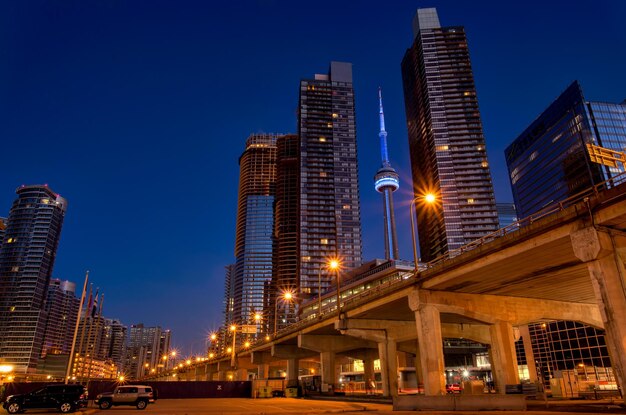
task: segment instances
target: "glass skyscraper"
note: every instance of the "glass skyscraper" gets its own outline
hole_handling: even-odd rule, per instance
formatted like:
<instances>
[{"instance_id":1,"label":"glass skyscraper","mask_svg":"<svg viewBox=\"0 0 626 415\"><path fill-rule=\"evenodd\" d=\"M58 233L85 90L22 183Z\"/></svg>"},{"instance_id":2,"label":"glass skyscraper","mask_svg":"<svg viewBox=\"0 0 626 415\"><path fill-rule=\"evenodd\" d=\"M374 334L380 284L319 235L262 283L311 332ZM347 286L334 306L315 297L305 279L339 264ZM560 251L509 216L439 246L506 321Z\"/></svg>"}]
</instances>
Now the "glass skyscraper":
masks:
<instances>
[{"instance_id":1,"label":"glass skyscraper","mask_svg":"<svg viewBox=\"0 0 626 415\"><path fill-rule=\"evenodd\" d=\"M0 363L13 365L17 373L31 373L35 371L42 350L46 321L45 303L67 205L66 200L54 192L46 185L22 186L16 190L18 197L14 202L10 211L0 254Z\"/></svg>"},{"instance_id":2,"label":"glass skyscraper","mask_svg":"<svg viewBox=\"0 0 626 415\"><path fill-rule=\"evenodd\" d=\"M240 170L235 249L235 268L230 283L233 287L232 312L233 324L255 325L254 314L264 311L265 287L271 281L272 275L274 218L274 210L276 175L276 134L253 134L246 140L246 148L239 160Z\"/></svg>"},{"instance_id":3,"label":"glass skyscraper","mask_svg":"<svg viewBox=\"0 0 626 415\"><path fill-rule=\"evenodd\" d=\"M586 101L579 83L575 81L541 114L524 130L505 151L506 160L509 171L515 205L520 218L524 218L553 203L561 201L577 193L609 179L620 173L624 169L617 167L609 167L591 162L585 144L591 144L623 152L626 151L626 102L615 104Z\"/></svg>"},{"instance_id":4,"label":"glass skyscraper","mask_svg":"<svg viewBox=\"0 0 626 415\"><path fill-rule=\"evenodd\" d=\"M417 219L421 259L429 261L498 229L498 219L473 75L464 27L441 27L435 8L418 9L413 21L414 43L407 51L402 62L402 72L413 184L416 199L421 200L426 193L434 193L437 198L436 203L429 205L417 204Z\"/></svg>"}]
</instances>

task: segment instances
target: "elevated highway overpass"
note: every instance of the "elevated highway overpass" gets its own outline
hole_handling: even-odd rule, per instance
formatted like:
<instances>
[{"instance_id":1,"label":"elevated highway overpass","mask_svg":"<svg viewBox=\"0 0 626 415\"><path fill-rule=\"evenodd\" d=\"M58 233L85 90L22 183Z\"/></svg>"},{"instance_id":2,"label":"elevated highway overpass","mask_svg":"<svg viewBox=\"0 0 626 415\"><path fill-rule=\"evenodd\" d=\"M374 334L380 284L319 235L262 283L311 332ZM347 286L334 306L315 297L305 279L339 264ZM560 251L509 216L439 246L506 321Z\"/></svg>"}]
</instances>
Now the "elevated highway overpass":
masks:
<instances>
[{"instance_id":1,"label":"elevated highway overpass","mask_svg":"<svg viewBox=\"0 0 626 415\"><path fill-rule=\"evenodd\" d=\"M418 378L423 382L426 397L445 395L443 337L461 337L488 344L497 391L504 395L505 385L519 383L514 342L514 329L541 320L572 320L604 329L614 372L620 386L624 383L626 364L626 288L624 262L626 243L626 186L620 185L601 192L593 192L515 230L483 239L451 257L435 261L416 274L406 274L388 283L342 299L341 314L335 309L316 309L314 302L302 306L314 311L297 323L281 331L269 341L255 344L250 349L237 351L234 367L228 355L195 366L192 376L208 379L223 379L227 372L238 378L247 378L248 371L253 371L261 378L267 377L271 367L280 364L287 367L287 379L297 379L298 367L311 361L320 362L322 382L336 386L338 374L335 363L344 355L364 360L366 378L373 377L373 360L380 359L384 395L398 395L397 376L403 353L410 353L416 356Z\"/></svg>"}]
</instances>

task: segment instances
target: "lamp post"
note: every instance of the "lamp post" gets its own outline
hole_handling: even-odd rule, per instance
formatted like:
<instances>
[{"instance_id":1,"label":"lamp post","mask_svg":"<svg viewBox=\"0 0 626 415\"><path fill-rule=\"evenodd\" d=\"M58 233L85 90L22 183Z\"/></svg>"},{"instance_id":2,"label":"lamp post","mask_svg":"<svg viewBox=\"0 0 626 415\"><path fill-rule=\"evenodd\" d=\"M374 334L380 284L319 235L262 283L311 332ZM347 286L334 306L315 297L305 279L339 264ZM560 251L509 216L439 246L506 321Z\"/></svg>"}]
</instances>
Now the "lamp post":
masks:
<instances>
[{"instance_id":1,"label":"lamp post","mask_svg":"<svg viewBox=\"0 0 626 415\"><path fill-rule=\"evenodd\" d=\"M276 298L275 304L274 317L274 337L276 337L277 330L278 326L277 324L278 318L278 312L277 314L278 307L278 303L281 298L286 302L290 302L292 300L293 296L292 292L286 291L288 292L284 292L281 296Z\"/></svg>"},{"instance_id":2,"label":"lamp post","mask_svg":"<svg viewBox=\"0 0 626 415\"><path fill-rule=\"evenodd\" d=\"M330 260L328 264L328 268L336 273L337 299L337 305L338 315L339 317L341 312L340 301L341 299L340 286L339 271L341 266L340 262L338 258L335 258Z\"/></svg>"},{"instance_id":3,"label":"lamp post","mask_svg":"<svg viewBox=\"0 0 626 415\"><path fill-rule=\"evenodd\" d=\"M414 276L418 271L418 262L417 247L415 229L415 221L414 216L417 216L416 203L419 200L424 202L428 204L433 204L436 200L436 196L430 192L418 198L412 198L410 205L410 217L411 229L412 243L414 259Z\"/></svg>"},{"instance_id":4,"label":"lamp post","mask_svg":"<svg viewBox=\"0 0 626 415\"><path fill-rule=\"evenodd\" d=\"M231 354L231 366L235 368L235 359L236 335L236 324L235 326L234 324L230 326L230 330L232 333L232 337L233 337L232 341Z\"/></svg>"}]
</instances>

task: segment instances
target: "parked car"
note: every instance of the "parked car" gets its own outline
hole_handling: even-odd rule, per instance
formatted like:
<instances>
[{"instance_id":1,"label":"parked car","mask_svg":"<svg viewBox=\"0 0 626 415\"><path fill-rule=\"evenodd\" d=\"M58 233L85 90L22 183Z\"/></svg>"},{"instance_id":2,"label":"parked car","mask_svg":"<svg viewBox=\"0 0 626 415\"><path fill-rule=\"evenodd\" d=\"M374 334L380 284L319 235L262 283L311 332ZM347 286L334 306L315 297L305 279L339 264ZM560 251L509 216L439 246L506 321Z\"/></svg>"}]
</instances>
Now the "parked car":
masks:
<instances>
[{"instance_id":1,"label":"parked car","mask_svg":"<svg viewBox=\"0 0 626 415\"><path fill-rule=\"evenodd\" d=\"M98 405L100 409L109 409L111 406L126 405L136 406L140 410L145 409L149 403L155 403L155 396L153 388L151 386L139 385L123 385L115 388L113 392L108 392L97 395L94 403Z\"/></svg>"},{"instance_id":2,"label":"parked car","mask_svg":"<svg viewBox=\"0 0 626 415\"><path fill-rule=\"evenodd\" d=\"M8 396L2 405L8 413L13 414L29 409L41 408L42 409L57 409L63 413L67 413L72 412L79 408L86 406L87 402L87 392L84 386L80 385L76 385L52 384L29 393L12 395Z\"/></svg>"}]
</instances>

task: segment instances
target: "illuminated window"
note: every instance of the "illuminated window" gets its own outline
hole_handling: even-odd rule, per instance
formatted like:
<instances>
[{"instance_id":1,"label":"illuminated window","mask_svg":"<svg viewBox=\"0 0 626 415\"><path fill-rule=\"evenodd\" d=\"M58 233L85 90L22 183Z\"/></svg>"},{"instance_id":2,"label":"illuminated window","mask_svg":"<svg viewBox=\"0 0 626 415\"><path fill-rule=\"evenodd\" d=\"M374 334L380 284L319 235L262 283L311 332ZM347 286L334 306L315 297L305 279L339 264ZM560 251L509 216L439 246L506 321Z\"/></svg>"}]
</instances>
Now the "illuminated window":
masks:
<instances>
[{"instance_id":1,"label":"illuminated window","mask_svg":"<svg viewBox=\"0 0 626 415\"><path fill-rule=\"evenodd\" d=\"M484 150L484 147L482 145L478 145L477 148L478 151L480 151Z\"/></svg>"},{"instance_id":2,"label":"illuminated window","mask_svg":"<svg viewBox=\"0 0 626 415\"><path fill-rule=\"evenodd\" d=\"M474 199L472 198L468 198L470 199L467 199L468 204L472 204L474 203Z\"/></svg>"},{"instance_id":3,"label":"illuminated window","mask_svg":"<svg viewBox=\"0 0 626 415\"><path fill-rule=\"evenodd\" d=\"M436 151L448 151L449 148L448 145L438 145L440 146L436 146Z\"/></svg>"},{"instance_id":4,"label":"illuminated window","mask_svg":"<svg viewBox=\"0 0 626 415\"><path fill-rule=\"evenodd\" d=\"M325 142L327 141L326 138L327 137L319 137L319 141L321 142Z\"/></svg>"},{"instance_id":5,"label":"illuminated window","mask_svg":"<svg viewBox=\"0 0 626 415\"><path fill-rule=\"evenodd\" d=\"M327 245L328 243L328 239L324 238L320 240L320 243L323 245Z\"/></svg>"},{"instance_id":6,"label":"illuminated window","mask_svg":"<svg viewBox=\"0 0 626 415\"><path fill-rule=\"evenodd\" d=\"M464 96L468 96L472 94L470 93L472 92L466 91L464 92Z\"/></svg>"},{"instance_id":7,"label":"illuminated window","mask_svg":"<svg viewBox=\"0 0 626 415\"><path fill-rule=\"evenodd\" d=\"M50 200L46 198L45 198L40 201L44 204L49 204Z\"/></svg>"},{"instance_id":8,"label":"illuminated window","mask_svg":"<svg viewBox=\"0 0 626 415\"><path fill-rule=\"evenodd\" d=\"M483 168L484 166L484 168L488 167L488 163L487 161L483 161L481 164Z\"/></svg>"},{"instance_id":9,"label":"illuminated window","mask_svg":"<svg viewBox=\"0 0 626 415\"><path fill-rule=\"evenodd\" d=\"M307 262L311 260L311 257L309 256L306 256L302 257L302 260L305 262Z\"/></svg>"},{"instance_id":10,"label":"illuminated window","mask_svg":"<svg viewBox=\"0 0 626 415\"><path fill-rule=\"evenodd\" d=\"M333 125L330 121L328 124L327 122L327 127L330 128L332 128Z\"/></svg>"},{"instance_id":11,"label":"illuminated window","mask_svg":"<svg viewBox=\"0 0 626 415\"><path fill-rule=\"evenodd\" d=\"M12 238L8 238L7 243L12 243L17 239Z\"/></svg>"},{"instance_id":12,"label":"illuminated window","mask_svg":"<svg viewBox=\"0 0 626 415\"><path fill-rule=\"evenodd\" d=\"M12 272L18 272L19 270L19 266L13 266L11 269Z\"/></svg>"},{"instance_id":13,"label":"illuminated window","mask_svg":"<svg viewBox=\"0 0 626 415\"><path fill-rule=\"evenodd\" d=\"M336 113L333 113L332 116L333 119L335 119L339 117L340 116Z\"/></svg>"},{"instance_id":14,"label":"illuminated window","mask_svg":"<svg viewBox=\"0 0 626 415\"><path fill-rule=\"evenodd\" d=\"M325 172L320 172L320 177L327 177L327 173Z\"/></svg>"},{"instance_id":15,"label":"illuminated window","mask_svg":"<svg viewBox=\"0 0 626 415\"><path fill-rule=\"evenodd\" d=\"M538 155L538 153L539 152L535 151L529 156L529 161L531 161L535 160Z\"/></svg>"},{"instance_id":16,"label":"illuminated window","mask_svg":"<svg viewBox=\"0 0 626 415\"><path fill-rule=\"evenodd\" d=\"M343 205L343 209L346 210L350 210L351 208L351 206L347 204L345 205Z\"/></svg>"}]
</instances>

